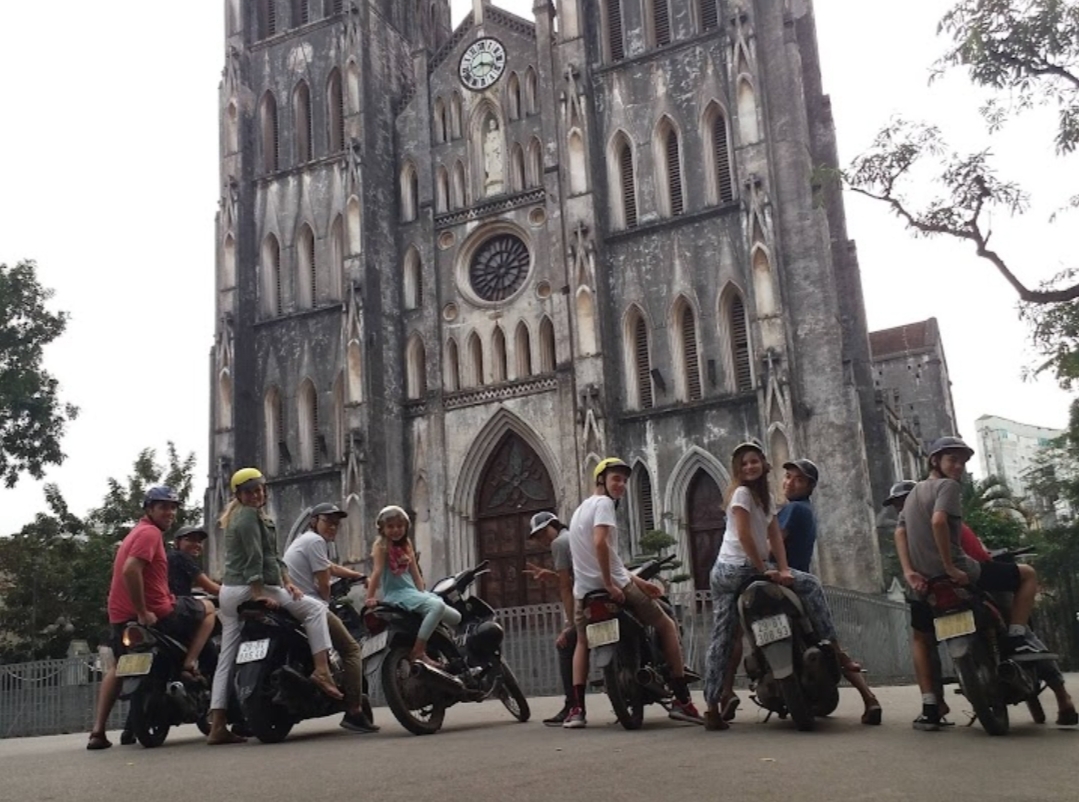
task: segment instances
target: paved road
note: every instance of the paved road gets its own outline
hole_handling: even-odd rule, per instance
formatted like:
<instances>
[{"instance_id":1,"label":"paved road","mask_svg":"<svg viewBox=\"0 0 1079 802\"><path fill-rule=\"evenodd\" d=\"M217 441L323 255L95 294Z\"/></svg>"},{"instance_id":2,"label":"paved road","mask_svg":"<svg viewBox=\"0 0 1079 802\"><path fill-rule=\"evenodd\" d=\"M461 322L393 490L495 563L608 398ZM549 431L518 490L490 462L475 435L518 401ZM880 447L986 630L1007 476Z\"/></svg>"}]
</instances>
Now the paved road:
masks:
<instances>
[{"instance_id":1,"label":"paved road","mask_svg":"<svg viewBox=\"0 0 1079 802\"><path fill-rule=\"evenodd\" d=\"M375 711L384 733L360 737L339 729L334 718L304 723L282 744L207 748L193 725L174 730L163 748L115 747L103 752L85 752L85 734L0 741L0 800L25 802L190 802L194 800L415 800L476 802L550 799L629 802L727 798L808 802L979 800L1079 800L1075 778L1079 755L1079 729L1032 725L1024 709L1013 708L1013 732L1008 738L989 738L977 726L923 734L909 727L920 699L915 688L890 688L879 692L885 707L885 725L871 729L858 724L858 698L846 689L840 711L812 733L798 733L788 721L764 724L745 698L733 729L719 734L671 721L652 708L641 731L629 733L617 726L603 696L590 696L590 727L583 731L550 730L537 722L558 708L559 699L533 699L533 722L518 725L497 702L462 706L450 710L442 733L421 739L404 732L385 709ZM322 773L315 782L306 778L312 769ZM1051 722L1055 715L1050 699L1045 699ZM1072 687L1079 688L1079 677L1070 677Z\"/></svg>"}]
</instances>

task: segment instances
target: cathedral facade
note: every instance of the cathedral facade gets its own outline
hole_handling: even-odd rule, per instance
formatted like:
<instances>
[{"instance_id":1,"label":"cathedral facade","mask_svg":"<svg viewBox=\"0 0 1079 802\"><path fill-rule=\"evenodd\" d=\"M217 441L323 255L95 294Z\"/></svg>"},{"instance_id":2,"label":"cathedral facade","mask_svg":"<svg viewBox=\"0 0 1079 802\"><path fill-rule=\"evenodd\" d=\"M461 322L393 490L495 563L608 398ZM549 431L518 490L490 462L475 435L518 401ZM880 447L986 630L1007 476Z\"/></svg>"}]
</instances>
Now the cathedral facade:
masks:
<instances>
[{"instance_id":1,"label":"cathedral facade","mask_svg":"<svg viewBox=\"0 0 1079 802\"><path fill-rule=\"evenodd\" d=\"M340 560L362 563L370 552L377 509L397 502L412 512L422 568L433 577L490 559L482 592L497 607L556 600L556 589L529 579L524 562L547 559L526 542L529 516L544 508L567 518L591 486L591 468L605 455L618 455L634 466L620 532L624 554L638 553L642 535L658 528L672 535L690 587L704 588L723 532L730 450L743 439L760 439L777 469L788 457L808 457L820 464L818 569L828 583L876 592L881 582L867 456L887 445L875 414L867 332L856 254L846 235L841 194L819 170L836 164L834 128L821 84L811 0L536 0L530 21L481 0L454 30L447 0L226 0L227 54L221 93L222 200L218 217L217 328L211 363L213 387L209 516L226 504L230 471L249 464L263 468L281 538L304 506L334 500L350 513L337 541ZM209 551L213 569L223 562L218 532Z\"/></svg>"}]
</instances>

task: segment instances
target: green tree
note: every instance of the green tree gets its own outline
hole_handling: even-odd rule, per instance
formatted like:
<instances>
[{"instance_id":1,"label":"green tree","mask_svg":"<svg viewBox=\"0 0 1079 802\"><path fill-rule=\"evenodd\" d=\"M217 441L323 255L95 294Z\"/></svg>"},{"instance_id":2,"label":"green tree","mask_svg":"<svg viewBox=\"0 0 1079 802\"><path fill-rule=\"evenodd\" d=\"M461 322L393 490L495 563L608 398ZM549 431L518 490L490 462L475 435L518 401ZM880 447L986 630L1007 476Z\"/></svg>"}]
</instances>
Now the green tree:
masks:
<instances>
[{"instance_id":1,"label":"green tree","mask_svg":"<svg viewBox=\"0 0 1079 802\"><path fill-rule=\"evenodd\" d=\"M44 347L59 337L65 330L68 318L65 312L50 312L45 305L54 292L38 283L34 261L21 261L12 268L0 263L0 474L6 487L14 487L24 472L39 480L43 477L46 466L59 464L65 459L60 444L67 422L78 416L76 406L61 403L58 394L58 381L42 367Z\"/></svg>"},{"instance_id":2,"label":"green tree","mask_svg":"<svg viewBox=\"0 0 1079 802\"><path fill-rule=\"evenodd\" d=\"M638 546L640 552L633 560L634 567L643 563L652 558L661 558L667 556L667 551L676 544L676 539L662 530L650 530L641 535ZM676 560L667 565L660 575L667 574L666 581L671 584L682 582L691 579L691 575L684 573L671 573L682 567L681 561Z\"/></svg>"},{"instance_id":3,"label":"green tree","mask_svg":"<svg viewBox=\"0 0 1079 802\"><path fill-rule=\"evenodd\" d=\"M1032 288L1019 277L1019 269L1009 257L990 246L991 220L1027 211L1030 198L1018 184L997 176L988 148L968 154L950 150L936 126L895 119L879 133L869 150L856 158L842 176L850 190L885 203L917 236L943 236L971 243L977 256L989 262L1017 293L1021 317L1028 321L1040 360L1032 372L1050 371L1065 389L1070 389L1079 378L1079 274L1069 269ZM934 77L961 68L976 87L996 93L980 110L992 134L1011 118L1037 106L1053 105L1059 111L1054 143L1059 155L1071 154L1079 144L1079 3L1074 0L959 0L943 17L937 30L951 42L934 67ZM918 178L926 173L935 177L938 190L930 200L920 203L911 199L911 187L923 188ZM1072 207L1079 206L1079 194L1066 201Z\"/></svg>"},{"instance_id":4,"label":"green tree","mask_svg":"<svg viewBox=\"0 0 1079 802\"><path fill-rule=\"evenodd\" d=\"M962 484L963 521L975 532L988 548L1015 548L1027 541L1029 514L1022 501L1014 496L1005 481L999 477L992 475L980 480L974 480L968 474Z\"/></svg>"}]
</instances>

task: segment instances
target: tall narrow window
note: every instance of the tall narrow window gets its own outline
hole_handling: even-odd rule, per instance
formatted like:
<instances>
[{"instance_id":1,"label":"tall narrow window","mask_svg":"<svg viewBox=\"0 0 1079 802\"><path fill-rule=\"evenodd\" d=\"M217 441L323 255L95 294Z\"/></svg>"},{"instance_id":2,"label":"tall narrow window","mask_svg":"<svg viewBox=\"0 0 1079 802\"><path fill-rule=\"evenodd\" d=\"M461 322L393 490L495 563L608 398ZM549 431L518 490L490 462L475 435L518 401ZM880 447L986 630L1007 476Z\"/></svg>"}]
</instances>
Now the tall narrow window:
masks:
<instances>
[{"instance_id":1,"label":"tall narrow window","mask_svg":"<svg viewBox=\"0 0 1079 802\"><path fill-rule=\"evenodd\" d=\"M446 111L444 103L441 97L435 100L433 112L434 138L436 143L444 143L447 139Z\"/></svg>"},{"instance_id":2,"label":"tall narrow window","mask_svg":"<svg viewBox=\"0 0 1079 802\"><path fill-rule=\"evenodd\" d=\"M693 311L688 304L684 304L681 310L680 318L680 329L684 376L685 398L690 401L702 399L702 388L700 370L695 317Z\"/></svg>"},{"instance_id":3,"label":"tall narrow window","mask_svg":"<svg viewBox=\"0 0 1079 802\"><path fill-rule=\"evenodd\" d=\"M327 118L329 126L328 132L329 138L329 152L333 153L343 150L345 146L345 118L344 97L340 71L335 69L331 72L328 82L327 96L328 108Z\"/></svg>"},{"instance_id":4,"label":"tall narrow window","mask_svg":"<svg viewBox=\"0 0 1079 802\"><path fill-rule=\"evenodd\" d=\"M496 325L492 339L492 359L493 381L496 383L505 381L507 378L507 356L505 335L501 327Z\"/></svg>"},{"instance_id":5,"label":"tall narrow window","mask_svg":"<svg viewBox=\"0 0 1079 802\"><path fill-rule=\"evenodd\" d=\"M527 70L525 76L525 101L527 114L532 115L538 113L538 90L537 75L535 69L530 66Z\"/></svg>"},{"instance_id":6,"label":"tall narrow window","mask_svg":"<svg viewBox=\"0 0 1079 802\"><path fill-rule=\"evenodd\" d=\"M347 437L345 406L345 384L344 373L340 372L336 380L333 389L333 439L332 458L334 463L339 464L344 462L346 453L346 435Z\"/></svg>"},{"instance_id":7,"label":"tall narrow window","mask_svg":"<svg viewBox=\"0 0 1079 802\"><path fill-rule=\"evenodd\" d=\"M409 249L405 259L404 281L405 303L405 308L409 310L422 308L423 300L423 290L422 263L418 252L414 247Z\"/></svg>"},{"instance_id":8,"label":"tall narrow window","mask_svg":"<svg viewBox=\"0 0 1079 802\"><path fill-rule=\"evenodd\" d=\"M297 257L296 288L296 294L298 305L301 309L311 308L315 305L317 297L317 267L315 255L315 238L312 230L306 223L301 228L296 244Z\"/></svg>"},{"instance_id":9,"label":"tall narrow window","mask_svg":"<svg viewBox=\"0 0 1079 802\"><path fill-rule=\"evenodd\" d=\"M516 378L520 379L528 377L532 375L532 363L530 335L526 322L522 321L517 326L515 337L516 367Z\"/></svg>"},{"instance_id":10,"label":"tall narrow window","mask_svg":"<svg viewBox=\"0 0 1079 802\"><path fill-rule=\"evenodd\" d=\"M465 208L467 201L467 197L465 179L465 171L463 162L459 160L455 164L453 169L452 184L452 201L454 208Z\"/></svg>"},{"instance_id":11,"label":"tall narrow window","mask_svg":"<svg viewBox=\"0 0 1079 802\"><path fill-rule=\"evenodd\" d=\"M516 191L523 190L526 185L526 166L524 153L522 147L518 144L514 144L511 153L511 188Z\"/></svg>"},{"instance_id":12,"label":"tall narrow window","mask_svg":"<svg viewBox=\"0 0 1079 802\"><path fill-rule=\"evenodd\" d=\"M407 162L402 170L400 182L401 214L403 222L415 221L418 213L418 178L416 169L411 162Z\"/></svg>"},{"instance_id":13,"label":"tall narrow window","mask_svg":"<svg viewBox=\"0 0 1079 802\"><path fill-rule=\"evenodd\" d=\"M707 31L716 29L719 25L718 10L718 0L700 0L700 20L702 30Z\"/></svg>"},{"instance_id":14,"label":"tall narrow window","mask_svg":"<svg viewBox=\"0 0 1079 802\"><path fill-rule=\"evenodd\" d=\"M260 108L260 118L263 173L276 172L279 168L279 141L278 114L276 100L272 92L267 92L264 96Z\"/></svg>"},{"instance_id":15,"label":"tall narrow window","mask_svg":"<svg viewBox=\"0 0 1079 802\"><path fill-rule=\"evenodd\" d=\"M730 342L732 353L732 363L734 370L734 384L737 392L747 392L752 390L752 372L748 334L748 329L744 304L740 296L736 295L731 299L729 307L729 322Z\"/></svg>"},{"instance_id":16,"label":"tall narrow window","mask_svg":"<svg viewBox=\"0 0 1079 802\"><path fill-rule=\"evenodd\" d=\"M312 160L312 121L309 86L302 80L294 90L293 96L294 134L297 152L297 163L304 163Z\"/></svg>"},{"instance_id":17,"label":"tall narrow window","mask_svg":"<svg viewBox=\"0 0 1079 802\"><path fill-rule=\"evenodd\" d=\"M528 153L528 186L537 187L542 186L543 182L543 157L542 146L538 138L533 137L530 143Z\"/></svg>"},{"instance_id":18,"label":"tall narrow window","mask_svg":"<svg viewBox=\"0 0 1079 802\"><path fill-rule=\"evenodd\" d=\"M450 196L449 176L445 167L439 166L436 171L436 188L435 207L437 212L443 213L449 210Z\"/></svg>"},{"instance_id":19,"label":"tall narrow window","mask_svg":"<svg viewBox=\"0 0 1079 802\"><path fill-rule=\"evenodd\" d=\"M652 8L654 43L656 47L661 47L670 43L671 39L670 12L668 4L668 0L652 0Z\"/></svg>"},{"instance_id":20,"label":"tall narrow window","mask_svg":"<svg viewBox=\"0 0 1079 802\"><path fill-rule=\"evenodd\" d=\"M712 153L713 159L718 203L731 203L734 199L734 184L732 172L729 142L729 129L727 117L717 107L711 121Z\"/></svg>"},{"instance_id":21,"label":"tall narrow window","mask_svg":"<svg viewBox=\"0 0 1079 802\"><path fill-rule=\"evenodd\" d=\"M280 316L284 312L280 248L276 235L270 234L265 239L262 246L261 265L263 273L263 312L269 316L275 315Z\"/></svg>"},{"instance_id":22,"label":"tall narrow window","mask_svg":"<svg viewBox=\"0 0 1079 802\"><path fill-rule=\"evenodd\" d=\"M456 139L462 137L462 99L459 92L455 91L451 97L450 112L450 137Z\"/></svg>"},{"instance_id":23,"label":"tall narrow window","mask_svg":"<svg viewBox=\"0 0 1079 802\"><path fill-rule=\"evenodd\" d=\"M407 394L409 399L422 399L427 393L426 375L426 354L422 339L418 334L414 334L409 342L406 355L407 375Z\"/></svg>"},{"instance_id":24,"label":"tall narrow window","mask_svg":"<svg viewBox=\"0 0 1079 802\"><path fill-rule=\"evenodd\" d=\"M276 35L277 27L276 0L260 0L259 7L259 22L260 38L266 38Z\"/></svg>"},{"instance_id":25,"label":"tall narrow window","mask_svg":"<svg viewBox=\"0 0 1079 802\"><path fill-rule=\"evenodd\" d=\"M318 397L313 383L308 379L301 384L298 396L298 410L300 458L301 469L310 470L318 468L321 462L320 455Z\"/></svg>"},{"instance_id":26,"label":"tall narrow window","mask_svg":"<svg viewBox=\"0 0 1079 802\"><path fill-rule=\"evenodd\" d=\"M622 17L621 0L606 0L607 20L607 38L610 61L617 61L623 59L625 55L624 39Z\"/></svg>"},{"instance_id":27,"label":"tall narrow window","mask_svg":"<svg viewBox=\"0 0 1079 802\"><path fill-rule=\"evenodd\" d=\"M554 327L550 319L546 315L541 319L540 330L540 369L542 373L550 373L555 371L557 362L556 345Z\"/></svg>"},{"instance_id":28,"label":"tall narrow window","mask_svg":"<svg viewBox=\"0 0 1079 802\"><path fill-rule=\"evenodd\" d=\"M298 26L308 24L311 20L311 0L294 0L294 25Z\"/></svg>"},{"instance_id":29,"label":"tall narrow window","mask_svg":"<svg viewBox=\"0 0 1079 802\"><path fill-rule=\"evenodd\" d=\"M520 118L521 100L520 82L517 73L514 72L510 74L507 84L507 94L508 116L508 120L516 120Z\"/></svg>"},{"instance_id":30,"label":"tall narrow window","mask_svg":"<svg viewBox=\"0 0 1079 802\"><path fill-rule=\"evenodd\" d=\"M231 233L227 234L223 244L222 257L222 267L220 289L228 289L236 286L236 249L235 240Z\"/></svg>"},{"instance_id":31,"label":"tall narrow window","mask_svg":"<svg viewBox=\"0 0 1079 802\"><path fill-rule=\"evenodd\" d=\"M468 347L471 371L472 386L482 386L484 383L484 372L482 344L478 335L474 333L470 335Z\"/></svg>"},{"instance_id":32,"label":"tall narrow window","mask_svg":"<svg viewBox=\"0 0 1079 802\"><path fill-rule=\"evenodd\" d=\"M330 240L331 250L328 297L334 300L341 300L343 293L345 267L344 263L346 250L344 218L338 214L331 227L331 235Z\"/></svg>"},{"instance_id":33,"label":"tall narrow window","mask_svg":"<svg viewBox=\"0 0 1079 802\"><path fill-rule=\"evenodd\" d=\"M636 383L638 406L643 409L648 409L654 406L647 325L643 317L638 314L633 324L632 330L633 340L633 355L634 377Z\"/></svg>"},{"instance_id":34,"label":"tall narrow window","mask_svg":"<svg viewBox=\"0 0 1079 802\"><path fill-rule=\"evenodd\" d=\"M326 10L327 16L334 14L341 14L344 10L344 0L326 0Z\"/></svg>"},{"instance_id":35,"label":"tall narrow window","mask_svg":"<svg viewBox=\"0 0 1079 802\"><path fill-rule=\"evenodd\" d=\"M267 390L264 400L264 414L265 428L264 439L266 450L266 469L272 475L278 475L284 472L284 465L287 448L285 441L285 424L281 394L276 387L272 386Z\"/></svg>"},{"instance_id":36,"label":"tall narrow window","mask_svg":"<svg viewBox=\"0 0 1079 802\"><path fill-rule=\"evenodd\" d=\"M642 535L656 529L656 524L654 508L654 498L649 470L641 464L634 467L633 476L635 483L637 510L638 535Z\"/></svg>"},{"instance_id":37,"label":"tall narrow window","mask_svg":"<svg viewBox=\"0 0 1079 802\"><path fill-rule=\"evenodd\" d=\"M454 339L450 338L447 345L446 384L449 391L454 392L460 390L461 384L458 346Z\"/></svg>"},{"instance_id":38,"label":"tall narrow window","mask_svg":"<svg viewBox=\"0 0 1079 802\"><path fill-rule=\"evenodd\" d=\"M637 206L633 156L632 148L629 142L625 137L621 137L616 146L616 165L619 177L619 186L621 199L622 223L624 228L635 228L638 222L637 217Z\"/></svg>"},{"instance_id":39,"label":"tall narrow window","mask_svg":"<svg viewBox=\"0 0 1079 802\"><path fill-rule=\"evenodd\" d=\"M684 210L683 184L681 166L679 137L677 132L668 121L665 126L661 128L661 135L663 139L663 163L667 195L667 211L669 215L674 216L681 215Z\"/></svg>"}]
</instances>

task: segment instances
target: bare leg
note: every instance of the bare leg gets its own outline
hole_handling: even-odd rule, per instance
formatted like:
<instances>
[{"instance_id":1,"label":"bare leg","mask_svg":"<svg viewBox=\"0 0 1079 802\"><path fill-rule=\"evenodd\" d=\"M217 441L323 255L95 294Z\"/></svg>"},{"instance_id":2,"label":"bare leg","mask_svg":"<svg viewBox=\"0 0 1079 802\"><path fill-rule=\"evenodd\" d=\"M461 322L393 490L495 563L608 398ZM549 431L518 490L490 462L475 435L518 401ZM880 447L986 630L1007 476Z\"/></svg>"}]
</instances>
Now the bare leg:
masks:
<instances>
[{"instance_id":1,"label":"bare leg","mask_svg":"<svg viewBox=\"0 0 1079 802\"><path fill-rule=\"evenodd\" d=\"M199 656L213 632L216 617L213 602L203 601L206 611L203 619L188 645L184 666L186 670L197 670Z\"/></svg>"},{"instance_id":2,"label":"bare leg","mask_svg":"<svg viewBox=\"0 0 1079 802\"><path fill-rule=\"evenodd\" d=\"M92 734L105 734L108 718L117 699L120 689L120 681L116 674L116 670L113 666L103 677L99 692L94 724Z\"/></svg>"},{"instance_id":3,"label":"bare leg","mask_svg":"<svg viewBox=\"0 0 1079 802\"><path fill-rule=\"evenodd\" d=\"M665 615L662 622L655 627L661 642L664 654L673 678L684 677L684 663L677 629L673 620Z\"/></svg>"},{"instance_id":4,"label":"bare leg","mask_svg":"<svg viewBox=\"0 0 1079 802\"><path fill-rule=\"evenodd\" d=\"M210 716L211 730L207 737L207 744L212 745L217 745L239 743L245 742L247 738L234 734L227 729L227 714L225 710L215 709L210 712Z\"/></svg>"},{"instance_id":5,"label":"bare leg","mask_svg":"<svg viewBox=\"0 0 1079 802\"><path fill-rule=\"evenodd\" d=\"M589 656L587 643L587 639L580 630L579 632L573 658L573 684L576 686L587 684L587 680L589 665Z\"/></svg>"}]
</instances>

